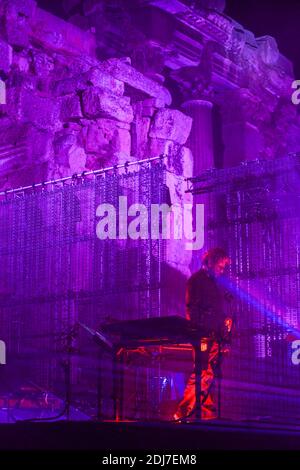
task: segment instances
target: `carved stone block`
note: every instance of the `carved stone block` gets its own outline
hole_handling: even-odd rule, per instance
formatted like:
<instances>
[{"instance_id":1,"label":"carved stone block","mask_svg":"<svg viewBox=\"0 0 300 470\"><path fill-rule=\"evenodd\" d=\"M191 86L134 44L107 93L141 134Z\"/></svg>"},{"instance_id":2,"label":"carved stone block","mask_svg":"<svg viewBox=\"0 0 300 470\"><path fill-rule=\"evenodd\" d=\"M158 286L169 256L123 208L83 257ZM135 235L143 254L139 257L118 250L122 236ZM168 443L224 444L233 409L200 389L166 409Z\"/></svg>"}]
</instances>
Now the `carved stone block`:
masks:
<instances>
[{"instance_id":1,"label":"carved stone block","mask_svg":"<svg viewBox=\"0 0 300 470\"><path fill-rule=\"evenodd\" d=\"M124 97L118 97L112 94L105 92L101 89L97 87L93 87L88 89L84 91L82 95L82 99L83 109L84 115L90 118L95 118L105 116L129 123L133 120L133 112L132 108L128 103L128 98Z\"/></svg>"},{"instance_id":2,"label":"carved stone block","mask_svg":"<svg viewBox=\"0 0 300 470\"><path fill-rule=\"evenodd\" d=\"M189 136L191 130L192 122L192 118L177 110L167 109L161 109L155 114L153 123L152 123L149 135L152 138L157 138L162 139L171 140L180 144L185 144Z\"/></svg>"}]
</instances>

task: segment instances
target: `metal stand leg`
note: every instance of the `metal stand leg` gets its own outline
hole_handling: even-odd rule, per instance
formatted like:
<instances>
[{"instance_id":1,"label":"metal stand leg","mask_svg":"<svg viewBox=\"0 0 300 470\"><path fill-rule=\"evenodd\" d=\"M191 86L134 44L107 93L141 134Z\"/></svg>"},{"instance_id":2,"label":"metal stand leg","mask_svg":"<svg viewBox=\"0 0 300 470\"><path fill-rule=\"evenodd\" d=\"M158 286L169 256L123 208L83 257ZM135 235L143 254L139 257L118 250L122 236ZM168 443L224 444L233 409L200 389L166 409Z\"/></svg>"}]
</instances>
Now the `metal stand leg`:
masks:
<instances>
[{"instance_id":1,"label":"metal stand leg","mask_svg":"<svg viewBox=\"0 0 300 470\"><path fill-rule=\"evenodd\" d=\"M222 377L221 366L221 343L222 342L218 341L218 364L217 368L218 380L218 419L221 419L221 381Z\"/></svg>"},{"instance_id":2,"label":"metal stand leg","mask_svg":"<svg viewBox=\"0 0 300 470\"><path fill-rule=\"evenodd\" d=\"M123 420L124 416L123 415L124 408L123 404L124 400L124 352L122 351L121 350L120 355L118 360L119 366L119 420Z\"/></svg>"},{"instance_id":3,"label":"metal stand leg","mask_svg":"<svg viewBox=\"0 0 300 470\"><path fill-rule=\"evenodd\" d=\"M123 380L123 359L122 348L117 348L113 356L113 390L114 412L114 419L119 422L123 416Z\"/></svg>"},{"instance_id":4,"label":"metal stand leg","mask_svg":"<svg viewBox=\"0 0 300 470\"><path fill-rule=\"evenodd\" d=\"M99 348L98 357L98 367L97 386L97 420L100 421L102 420L102 355L103 357L102 352Z\"/></svg>"},{"instance_id":5,"label":"metal stand leg","mask_svg":"<svg viewBox=\"0 0 300 470\"><path fill-rule=\"evenodd\" d=\"M113 395L114 415L114 419L115 421L119 421L119 407L118 386L118 375L119 371L118 362L118 350L116 350L115 352L114 350L113 361Z\"/></svg>"}]
</instances>

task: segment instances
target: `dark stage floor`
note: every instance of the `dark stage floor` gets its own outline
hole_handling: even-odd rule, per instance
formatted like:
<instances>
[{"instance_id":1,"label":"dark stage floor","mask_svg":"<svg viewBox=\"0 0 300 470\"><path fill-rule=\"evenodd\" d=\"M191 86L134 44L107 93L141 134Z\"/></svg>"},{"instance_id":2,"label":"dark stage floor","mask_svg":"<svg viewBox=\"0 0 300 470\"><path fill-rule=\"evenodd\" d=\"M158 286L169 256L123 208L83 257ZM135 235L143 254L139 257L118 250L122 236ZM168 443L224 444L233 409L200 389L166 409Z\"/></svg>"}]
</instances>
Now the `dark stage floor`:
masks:
<instances>
[{"instance_id":1,"label":"dark stage floor","mask_svg":"<svg viewBox=\"0 0 300 470\"><path fill-rule=\"evenodd\" d=\"M300 427L288 427L258 424L238 424L230 422L207 422L199 424L188 424L129 422L75 422L58 421L38 423L40 422L7 424L0 424L0 450L91 450L131 450L148 451L153 450L160 451L171 450L182 451L197 450L201 451L210 450L300 450Z\"/></svg>"}]
</instances>

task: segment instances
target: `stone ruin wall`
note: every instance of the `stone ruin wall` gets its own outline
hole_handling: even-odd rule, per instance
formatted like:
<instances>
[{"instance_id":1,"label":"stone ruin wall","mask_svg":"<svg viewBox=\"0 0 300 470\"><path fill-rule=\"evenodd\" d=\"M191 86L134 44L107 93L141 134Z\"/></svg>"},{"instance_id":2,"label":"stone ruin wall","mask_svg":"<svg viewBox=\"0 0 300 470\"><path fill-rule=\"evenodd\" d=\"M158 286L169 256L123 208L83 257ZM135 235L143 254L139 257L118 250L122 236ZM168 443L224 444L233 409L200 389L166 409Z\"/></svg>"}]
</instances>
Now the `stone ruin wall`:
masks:
<instances>
[{"instance_id":1,"label":"stone ruin wall","mask_svg":"<svg viewBox=\"0 0 300 470\"><path fill-rule=\"evenodd\" d=\"M95 54L96 45L95 36L40 9L33 0L19 1L13 0L1 5L1 16L0 63L2 86L5 86L6 102L0 106L0 150L1 190L32 184L100 168L168 153L169 157L168 185L172 193L172 201L181 204L192 201L192 197L185 194L184 176L192 176L192 154L185 145L192 126L192 119L181 111L171 108L171 95L165 87L145 75L132 66L128 57L119 59L115 58L99 61ZM191 254L183 249L181 253L168 243L167 258L170 265L188 274L188 266Z\"/></svg>"}]
</instances>

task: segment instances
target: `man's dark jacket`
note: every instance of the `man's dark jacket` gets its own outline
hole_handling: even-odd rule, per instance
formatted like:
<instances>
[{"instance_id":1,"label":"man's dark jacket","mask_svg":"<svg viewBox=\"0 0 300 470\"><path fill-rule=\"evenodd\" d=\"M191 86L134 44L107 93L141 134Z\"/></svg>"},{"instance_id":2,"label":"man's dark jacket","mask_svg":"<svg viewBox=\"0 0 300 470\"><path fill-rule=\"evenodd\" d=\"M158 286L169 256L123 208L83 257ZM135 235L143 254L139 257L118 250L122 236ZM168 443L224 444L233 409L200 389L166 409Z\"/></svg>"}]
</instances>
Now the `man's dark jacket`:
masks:
<instances>
[{"instance_id":1,"label":"man's dark jacket","mask_svg":"<svg viewBox=\"0 0 300 470\"><path fill-rule=\"evenodd\" d=\"M224 327L224 321L228 314L228 295L223 287L218 282L217 278L207 270L203 268L201 268L190 277L187 282L186 293L186 317L194 322L199 327L210 333L214 333L219 336L222 335Z\"/></svg>"}]
</instances>

